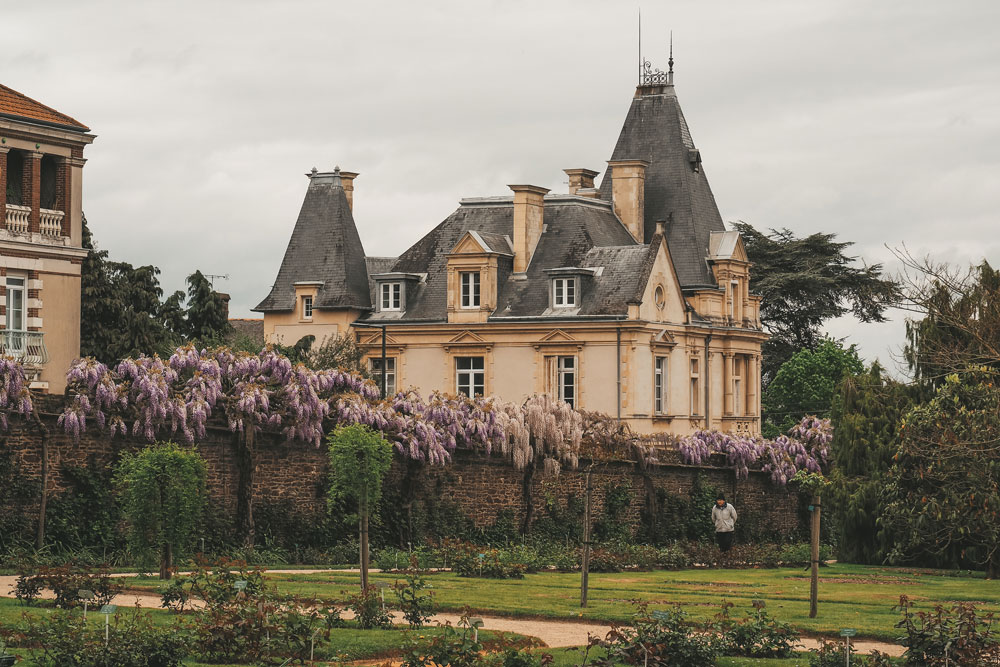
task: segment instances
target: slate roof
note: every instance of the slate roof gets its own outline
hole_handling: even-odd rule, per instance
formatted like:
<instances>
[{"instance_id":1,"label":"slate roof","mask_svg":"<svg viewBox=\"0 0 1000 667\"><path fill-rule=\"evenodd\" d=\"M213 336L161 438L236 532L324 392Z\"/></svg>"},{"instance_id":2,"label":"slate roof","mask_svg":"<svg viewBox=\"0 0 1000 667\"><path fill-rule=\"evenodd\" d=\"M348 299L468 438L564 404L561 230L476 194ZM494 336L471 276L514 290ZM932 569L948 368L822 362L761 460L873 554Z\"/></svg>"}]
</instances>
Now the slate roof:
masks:
<instances>
[{"instance_id":1,"label":"slate roof","mask_svg":"<svg viewBox=\"0 0 1000 667\"><path fill-rule=\"evenodd\" d=\"M260 312L289 311L295 308L295 282L322 281L313 305L314 309L351 308L370 309L372 304L365 253L341 181L338 168L333 172L311 174L307 191L275 282L269 295L252 310Z\"/></svg>"},{"instance_id":2,"label":"slate roof","mask_svg":"<svg viewBox=\"0 0 1000 667\"><path fill-rule=\"evenodd\" d=\"M645 205L644 238L647 242L654 236L656 221L667 221L667 243L682 288L717 285L705 258L708 254L710 233L725 231L725 227L680 106L673 86L639 87L639 95L633 99L611 160L640 159L650 162L645 178ZM609 169L601 183L601 197L609 202L612 197L612 181Z\"/></svg>"},{"instance_id":3,"label":"slate roof","mask_svg":"<svg viewBox=\"0 0 1000 667\"><path fill-rule=\"evenodd\" d=\"M89 131L89 128L73 118L41 103L0 83L0 116L34 123L38 123L81 132Z\"/></svg>"},{"instance_id":4,"label":"slate roof","mask_svg":"<svg viewBox=\"0 0 1000 667\"><path fill-rule=\"evenodd\" d=\"M634 294L648 246L637 244L605 202L567 195L547 195L544 206L544 230L536 247L524 279L511 277L512 259L507 238L513 236L513 205L511 197L464 200L456 211L399 257L390 270L394 272L427 274L423 283L408 285L405 313L389 316L400 322L416 320L446 321L447 317L447 256L467 231L475 231L494 251L499 252L498 305L493 318L582 315L601 316L625 315L627 311L627 298ZM571 311L549 311L549 279L545 270L564 267L602 268L599 276L585 277L580 307ZM383 319L376 312L366 319Z\"/></svg>"},{"instance_id":5,"label":"slate roof","mask_svg":"<svg viewBox=\"0 0 1000 667\"><path fill-rule=\"evenodd\" d=\"M369 279L369 287L371 303L377 304L376 283L370 276L390 272L393 265L398 259L395 257L365 257L367 271Z\"/></svg>"}]
</instances>

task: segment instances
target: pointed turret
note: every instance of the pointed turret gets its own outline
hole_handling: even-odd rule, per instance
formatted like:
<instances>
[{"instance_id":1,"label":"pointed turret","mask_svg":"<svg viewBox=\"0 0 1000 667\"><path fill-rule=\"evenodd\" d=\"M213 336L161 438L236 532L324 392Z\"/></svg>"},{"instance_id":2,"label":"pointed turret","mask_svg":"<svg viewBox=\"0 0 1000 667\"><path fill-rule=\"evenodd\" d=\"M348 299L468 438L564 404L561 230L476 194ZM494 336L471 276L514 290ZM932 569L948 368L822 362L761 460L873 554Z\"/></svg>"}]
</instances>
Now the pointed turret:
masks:
<instances>
[{"instance_id":1,"label":"pointed turret","mask_svg":"<svg viewBox=\"0 0 1000 667\"><path fill-rule=\"evenodd\" d=\"M673 83L673 65L671 56L670 72L650 71L647 64L640 84L637 89L610 162L636 160L648 162L644 176L643 239L648 243L655 233L657 221L666 222L668 248L675 264L679 280L683 287L715 286L716 282L706 261L711 233L726 230L701 163L700 153L695 146L677 98ZM601 195L603 199L611 201L614 195L610 168L602 182Z\"/></svg>"},{"instance_id":2,"label":"pointed turret","mask_svg":"<svg viewBox=\"0 0 1000 667\"><path fill-rule=\"evenodd\" d=\"M276 279L269 295L252 310L259 312L292 311L296 306L296 285L310 284L318 287L311 307L320 310L343 309L371 309L371 301L364 249L352 213L352 209L339 167L330 172L319 172L314 168L308 176L310 180L308 189ZM345 172L353 182L354 172Z\"/></svg>"}]
</instances>

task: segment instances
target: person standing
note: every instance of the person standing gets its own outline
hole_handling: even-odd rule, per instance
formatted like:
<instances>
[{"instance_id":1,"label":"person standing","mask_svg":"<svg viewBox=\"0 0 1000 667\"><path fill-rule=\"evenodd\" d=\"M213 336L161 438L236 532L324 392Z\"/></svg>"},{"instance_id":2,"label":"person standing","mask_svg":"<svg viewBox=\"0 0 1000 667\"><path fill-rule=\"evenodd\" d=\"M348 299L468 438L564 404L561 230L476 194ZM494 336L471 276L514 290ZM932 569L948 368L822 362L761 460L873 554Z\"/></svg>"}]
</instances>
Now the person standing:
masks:
<instances>
[{"instance_id":1,"label":"person standing","mask_svg":"<svg viewBox=\"0 0 1000 667\"><path fill-rule=\"evenodd\" d=\"M733 505L727 503L724 494L719 493L716 500L716 503L712 510L712 518L716 531L716 538L719 549L723 552L727 551L732 547L733 543L735 524L738 515Z\"/></svg>"}]
</instances>

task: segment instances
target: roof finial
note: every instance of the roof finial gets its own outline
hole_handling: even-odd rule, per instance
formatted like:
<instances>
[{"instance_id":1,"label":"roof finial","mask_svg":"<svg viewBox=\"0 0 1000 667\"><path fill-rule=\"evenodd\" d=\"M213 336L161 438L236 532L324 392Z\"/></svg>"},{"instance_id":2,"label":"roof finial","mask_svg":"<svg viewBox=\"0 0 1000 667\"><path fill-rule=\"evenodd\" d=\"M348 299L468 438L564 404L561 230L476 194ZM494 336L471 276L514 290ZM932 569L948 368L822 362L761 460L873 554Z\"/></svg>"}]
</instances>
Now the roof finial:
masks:
<instances>
[{"instance_id":1,"label":"roof finial","mask_svg":"<svg viewBox=\"0 0 1000 667\"><path fill-rule=\"evenodd\" d=\"M673 66L674 62L672 52L672 29L670 32L670 43L668 65L668 78L667 85L673 85Z\"/></svg>"}]
</instances>

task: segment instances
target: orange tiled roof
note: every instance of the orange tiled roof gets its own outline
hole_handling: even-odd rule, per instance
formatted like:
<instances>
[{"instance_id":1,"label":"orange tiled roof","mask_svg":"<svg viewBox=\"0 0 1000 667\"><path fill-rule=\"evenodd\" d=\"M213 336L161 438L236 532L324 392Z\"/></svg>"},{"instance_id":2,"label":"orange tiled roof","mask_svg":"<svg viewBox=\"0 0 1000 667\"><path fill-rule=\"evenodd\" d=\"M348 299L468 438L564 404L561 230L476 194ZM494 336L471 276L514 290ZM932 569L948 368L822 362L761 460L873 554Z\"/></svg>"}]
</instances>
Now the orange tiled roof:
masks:
<instances>
[{"instance_id":1,"label":"orange tiled roof","mask_svg":"<svg viewBox=\"0 0 1000 667\"><path fill-rule=\"evenodd\" d=\"M73 118L57 111L0 83L0 115L20 118L42 123L68 127L85 131L90 129Z\"/></svg>"}]
</instances>

